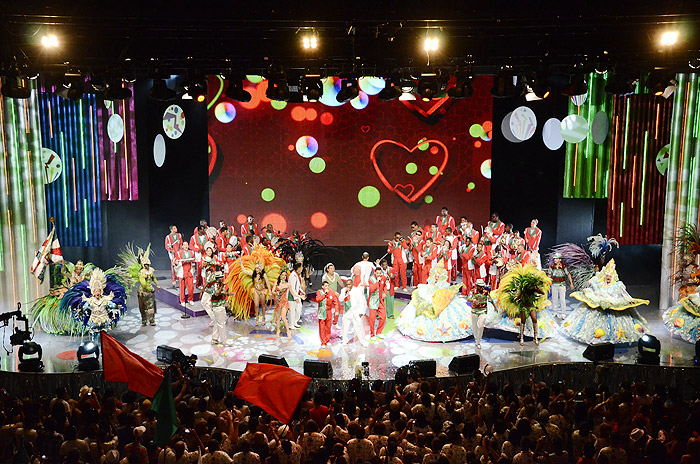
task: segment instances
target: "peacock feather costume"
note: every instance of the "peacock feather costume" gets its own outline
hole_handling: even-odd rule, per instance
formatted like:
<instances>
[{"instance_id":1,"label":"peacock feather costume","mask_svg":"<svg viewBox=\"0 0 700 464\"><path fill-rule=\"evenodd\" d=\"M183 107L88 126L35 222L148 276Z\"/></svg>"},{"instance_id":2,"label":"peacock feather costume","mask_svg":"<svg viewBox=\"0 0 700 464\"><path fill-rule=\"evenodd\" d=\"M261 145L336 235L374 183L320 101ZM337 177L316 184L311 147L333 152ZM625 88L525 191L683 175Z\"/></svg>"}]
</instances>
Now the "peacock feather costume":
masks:
<instances>
[{"instance_id":1,"label":"peacock feather costume","mask_svg":"<svg viewBox=\"0 0 700 464\"><path fill-rule=\"evenodd\" d=\"M268 278L269 282L276 282L282 270L286 265L284 260L275 256L262 245L255 245L250 255L243 256L234 261L228 274L225 279L225 286L228 296L227 300L233 317L240 319L247 319L249 315L253 300L254 284L251 274L255 268L257 263L261 264Z\"/></svg>"},{"instance_id":2,"label":"peacock feather costume","mask_svg":"<svg viewBox=\"0 0 700 464\"><path fill-rule=\"evenodd\" d=\"M547 297L552 281L544 272L529 264L524 266L517 264L507 272L501 280L499 287L491 292L492 299L512 318L520 317L523 313L528 314L533 310L540 311L551 304Z\"/></svg>"}]
</instances>

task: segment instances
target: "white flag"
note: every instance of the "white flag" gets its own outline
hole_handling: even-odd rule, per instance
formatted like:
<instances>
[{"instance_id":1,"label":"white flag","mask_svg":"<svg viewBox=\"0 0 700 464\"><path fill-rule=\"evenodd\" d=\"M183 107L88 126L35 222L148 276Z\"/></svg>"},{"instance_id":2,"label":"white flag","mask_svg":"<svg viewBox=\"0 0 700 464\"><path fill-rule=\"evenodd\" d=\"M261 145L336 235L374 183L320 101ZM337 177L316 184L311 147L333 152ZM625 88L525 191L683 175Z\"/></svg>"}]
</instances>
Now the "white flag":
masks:
<instances>
[{"instance_id":1,"label":"white flag","mask_svg":"<svg viewBox=\"0 0 700 464\"><path fill-rule=\"evenodd\" d=\"M36 254L35 258L29 271L38 279L43 282L46 266L51 263L63 262L63 258L58 239L55 235L55 225L46 239Z\"/></svg>"}]
</instances>

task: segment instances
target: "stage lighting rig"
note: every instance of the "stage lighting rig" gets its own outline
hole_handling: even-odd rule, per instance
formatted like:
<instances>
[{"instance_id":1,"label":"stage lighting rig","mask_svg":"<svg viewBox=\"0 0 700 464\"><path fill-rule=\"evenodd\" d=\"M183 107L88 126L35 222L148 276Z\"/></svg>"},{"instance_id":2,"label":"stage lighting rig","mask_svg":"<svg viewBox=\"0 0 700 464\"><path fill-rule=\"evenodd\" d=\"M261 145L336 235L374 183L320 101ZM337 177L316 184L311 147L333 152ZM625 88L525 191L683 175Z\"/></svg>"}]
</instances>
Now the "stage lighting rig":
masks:
<instances>
[{"instance_id":1,"label":"stage lighting rig","mask_svg":"<svg viewBox=\"0 0 700 464\"><path fill-rule=\"evenodd\" d=\"M661 34L660 41L661 46L670 46L674 45L678 41L679 35L679 31L666 31Z\"/></svg>"},{"instance_id":2,"label":"stage lighting rig","mask_svg":"<svg viewBox=\"0 0 700 464\"><path fill-rule=\"evenodd\" d=\"M44 48L49 49L54 49L58 47L59 45L58 37L54 34L49 34L47 35L43 35L41 38L41 44Z\"/></svg>"},{"instance_id":3,"label":"stage lighting rig","mask_svg":"<svg viewBox=\"0 0 700 464\"><path fill-rule=\"evenodd\" d=\"M350 77L341 79L341 88L336 96L336 100L340 103L344 103L349 101L355 98L359 95L359 87L358 82L356 77Z\"/></svg>"},{"instance_id":4,"label":"stage lighting rig","mask_svg":"<svg viewBox=\"0 0 700 464\"><path fill-rule=\"evenodd\" d=\"M491 91L491 95L496 98L504 98L511 97L516 95L516 87L514 83L512 68L508 66L501 68L501 69L494 80L494 85Z\"/></svg>"},{"instance_id":5,"label":"stage lighting rig","mask_svg":"<svg viewBox=\"0 0 700 464\"><path fill-rule=\"evenodd\" d=\"M149 97L154 100L161 101L169 101L175 99L176 95L175 90L168 88L165 78L155 78L155 76L152 80L153 82L152 87L149 91Z\"/></svg>"},{"instance_id":6,"label":"stage lighting rig","mask_svg":"<svg viewBox=\"0 0 700 464\"><path fill-rule=\"evenodd\" d=\"M319 74L307 74L304 78L302 84L302 92L306 97L307 101L312 102L316 102L322 97L323 93L323 85Z\"/></svg>"},{"instance_id":7,"label":"stage lighting rig","mask_svg":"<svg viewBox=\"0 0 700 464\"><path fill-rule=\"evenodd\" d=\"M660 341L652 335L645 334L638 342L638 355L637 362L641 364L660 364Z\"/></svg>"},{"instance_id":8,"label":"stage lighting rig","mask_svg":"<svg viewBox=\"0 0 700 464\"><path fill-rule=\"evenodd\" d=\"M104 100L126 100L131 98L132 94L131 90L124 87L124 80L121 78L112 78L107 81L103 97Z\"/></svg>"},{"instance_id":9,"label":"stage lighting rig","mask_svg":"<svg viewBox=\"0 0 700 464\"><path fill-rule=\"evenodd\" d=\"M199 78L195 78L188 81L185 87L188 95L198 103L203 103L206 99L206 80Z\"/></svg>"},{"instance_id":10,"label":"stage lighting rig","mask_svg":"<svg viewBox=\"0 0 700 464\"><path fill-rule=\"evenodd\" d=\"M91 340L80 344L76 352L78 362L77 369L80 371L93 371L99 369L99 345Z\"/></svg>"},{"instance_id":11,"label":"stage lighting rig","mask_svg":"<svg viewBox=\"0 0 700 464\"><path fill-rule=\"evenodd\" d=\"M235 75L227 77L228 86L225 92L226 97L232 100L242 102L250 102L252 98L251 94L243 88L243 77L239 75Z\"/></svg>"},{"instance_id":12,"label":"stage lighting rig","mask_svg":"<svg viewBox=\"0 0 700 464\"><path fill-rule=\"evenodd\" d=\"M21 72L18 64L16 63L9 69L5 78L4 84L1 90L3 96L8 98L27 99L30 97L31 91L26 81L25 77Z\"/></svg>"},{"instance_id":13,"label":"stage lighting rig","mask_svg":"<svg viewBox=\"0 0 700 464\"><path fill-rule=\"evenodd\" d=\"M56 93L61 97L75 102L81 99L84 93L84 80L82 75L78 72L67 72L64 77L64 81L61 88Z\"/></svg>"},{"instance_id":14,"label":"stage lighting rig","mask_svg":"<svg viewBox=\"0 0 700 464\"><path fill-rule=\"evenodd\" d=\"M563 95L570 96L575 96L587 94L588 88L587 84L583 75L570 75L570 81L569 85L563 88L561 92Z\"/></svg>"},{"instance_id":15,"label":"stage lighting rig","mask_svg":"<svg viewBox=\"0 0 700 464\"><path fill-rule=\"evenodd\" d=\"M391 77L385 79L385 87L378 94L378 99L381 101L390 101L398 98L402 96L402 91L396 84L396 79Z\"/></svg>"},{"instance_id":16,"label":"stage lighting rig","mask_svg":"<svg viewBox=\"0 0 700 464\"><path fill-rule=\"evenodd\" d=\"M21 311L21 303L17 303L17 310L11 312L0 314L0 325L7 327L11 319L15 320L14 332L10 336L10 344L13 346L20 346L18 354L20 363L18 367L21 371L36 372L43 370L43 364L41 360L42 352L40 345L31 341L31 332L29 329L28 321ZM17 322L23 323L23 328L17 327Z\"/></svg>"},{"instance_id":17,"label":"stage lighting rig","mask_svg":"<svg viewBox=\"0 0 700 464\"><path fill-rule=\"evenodd\" d=\"M447 94L450 98L457 99L470 98L473 94L473 89L472 84L473 76L471 72L461 71L457 71L456 76L456 85L448 90Z\"/></svg>"},{"instance_id":18,"label":"stage lighting rig","mask_svg":"<svg viewBox=\"0 0 700 464\"><path fill-rule=\"evenodd\" d=\"M437 51L439 47L439 41L438 37L434 36L429 36L424 39L423 44L423 49L428 53L432 52L433 51Z\"/></svg>"}]
</instances>

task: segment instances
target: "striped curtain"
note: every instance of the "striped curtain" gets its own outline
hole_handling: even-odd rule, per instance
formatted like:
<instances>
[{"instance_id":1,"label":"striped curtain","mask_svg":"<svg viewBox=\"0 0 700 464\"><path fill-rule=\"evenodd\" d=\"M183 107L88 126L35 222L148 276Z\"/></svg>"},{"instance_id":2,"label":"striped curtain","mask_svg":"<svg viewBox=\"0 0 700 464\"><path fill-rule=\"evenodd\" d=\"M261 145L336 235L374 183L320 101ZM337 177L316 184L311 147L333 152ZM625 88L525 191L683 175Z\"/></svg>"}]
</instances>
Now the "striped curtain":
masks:
<instances>
[{"instance_id":1,"label":"striped curtain","mask_svg":"<svg viewBox=\"0 0 700 464\"><path fill-rule=\"evenodd\" d=\"M101 175L101 197L103 201L131 201L138 200L138 173L134 108L134 98L126 100L116 101L97 101L97 116L99 148L99 163ZM127 87L133 91L133 84L126 83ZM119 126L123 130L118 130Z\"/></svg>"},{"instance_id":2,"label":"striped curtain","mask_svg":"<svg viewBox=\"0 0 700 464\"><path fill-rule=\"evenodd\" d=\"M700 205L700 132L700 74L695 73L687 74L677 74L678 85L674 95L668 170L666 175L667 179L662 244L662 267L660 287L660 308L665 309L674 303L678 296L677 289L671 287L670 280L677 266L677 258L672 251L674 238L680 228L688 223L700 227L698 209Z\"/></svg>"},{"instance_id":3,"label":"striped curtain","mask_svg":"<svg viewBox=\"0 0 700 464\"><path fill-rule=\"evenodd\" d=\"M616 96L613 101L611 142L610 151L610 185L608 196L607 235L616 238L620 244L659 244L661 241L666 180L656 167L656 155L670 140L672 101L646 94L637 94L628 96Z\"/></svg>"},{"instance_id":4,"label":"striped curtain","mask_svg":"<svg viewBox=\"0 0 700 464\"><path fill-rule=\"evenodd\" d=\"M42 160L40 128L38 111L37 90L32 90L30 99L0 98L0 130L2 137L0 145L0 313L15 309L17 302L22 302L23 306L48 292L48 278L43 285L29 272L35 253L47 237L47 223L44 193L44 167Z\"/></svg>"}]
</instances>

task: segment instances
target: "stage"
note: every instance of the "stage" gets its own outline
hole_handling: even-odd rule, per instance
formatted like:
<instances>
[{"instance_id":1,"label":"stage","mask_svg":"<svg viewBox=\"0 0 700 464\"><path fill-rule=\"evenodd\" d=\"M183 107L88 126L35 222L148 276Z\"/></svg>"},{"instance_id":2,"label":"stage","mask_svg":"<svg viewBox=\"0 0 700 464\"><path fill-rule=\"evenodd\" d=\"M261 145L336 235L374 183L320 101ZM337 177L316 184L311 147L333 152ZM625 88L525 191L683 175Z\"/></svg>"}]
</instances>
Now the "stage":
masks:
<instances>
[{"instance_id":1,"label":"stage","mask_svg":"<svg viewBox=\"0 0 700 464\"><path fill-rule=\"evenodd\" d=\"M303 373L304 359L330 360L333 367L333 378L346 380L355 376L355 367L366 361L370 366L370 379L393 379L397 369L413 360L436 359L438 377L449 376L448 365L454 356L475 353L481 355L481 368L490 365L496 371L546 364L573 362L589 362L581 356L586 346L569 339L559 332L549 338L542 340L539 347L526 338L525 346L520 346L515 334L486 329L480 352L476 350L473 338L451 343L432 343L413 340L404 336L395 329L394 319L389 318L384 332L387 337L369 342L369 346L363 348L355 338L347 346L340 343L340 327L333 327L331 343L325 350L320 348L315 303L305 302L300 331L293 331L291 341L283 333L277 340L271 321L272 311L267 314L268 323L267 327L256 327L254 318L244 321L229 319L229 346L211 345L211 329L208 318L197 301L187 312L197 316L182 320L182 307L165 303L173 298L176 289L170 288L170 282L161 278L163 292L158 295L156 326L142 327L135 294L128 299L128 311L110 334L134 352L157 364L155 352L157 345L168 345L182 350L186 355L195 354L199 358L196 365L242 371L247 362L257 362L258 355L266 353L285 357L290 367ZM670 335L664 327L657 306L644 307L641 312L648 320L653 333L661 342L661 366L694 367L694 346ZM75 350L82 341L78 338L46 334L36 327L33 340L42 346L46 373L72 372L76 369ZM637 346L616 347L614 363L636 364ZM17 371L17 346L12 353L1 355L0 368L4 371ZM409 301L407 293L396 299L396 317ZM571 311L575 302L569 299L568 307ZM630 288L632 293L645 290Z\"/></svg>"}]
</instances>

